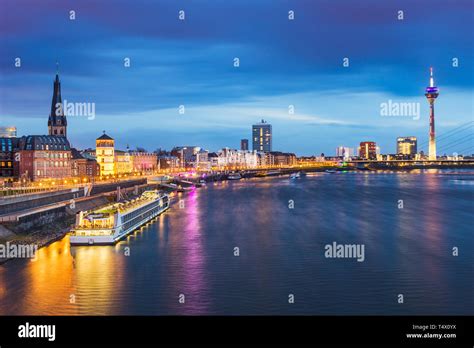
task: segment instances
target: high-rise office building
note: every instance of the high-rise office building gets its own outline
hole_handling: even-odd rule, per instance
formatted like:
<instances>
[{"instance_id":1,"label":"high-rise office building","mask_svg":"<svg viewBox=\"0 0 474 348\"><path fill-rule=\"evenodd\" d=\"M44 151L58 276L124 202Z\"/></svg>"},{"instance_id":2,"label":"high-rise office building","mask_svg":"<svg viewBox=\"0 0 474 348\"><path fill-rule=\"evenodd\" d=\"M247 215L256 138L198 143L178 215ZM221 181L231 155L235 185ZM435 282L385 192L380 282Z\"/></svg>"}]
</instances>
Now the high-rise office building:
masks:
<instances>
[{"instance_id":1,"label":"high-rise office building","mask_svg":"<svg viewBox=\"0 0 474 348\"><path fill-rule=\"evenodd\" d=\"M249 148L248 144L249 145L248 139L241 139L241 144L240 149L243 151L248 151Z\"/></svg>"},{"instance_id":2,"label":"high-rise office building","mask_svg":"<svg viewBox=\"0 0 474 348\"><path fill-rule=\"evenodd\" d=\"M348 158L354 156L354 149L352 148L341 146L340 146L336 148L336 155L337 157L341 157Z\"/></svg>"},{"instance_id":3,"label":"high-rise office building","mask_svg":"<svg viewBox=\"0 0 474 348\"><path fill-rule=\"evenodd\" d=\"M417 138L413 136L408 136L410 137L398 137L397 140L397 154L410 155L415 155L417 152Z\"/></svg>"},{"instance_id":4,"label":"high-rise office building","mask_svg":"<svg viewBox=\"0 0 474 348\"><path fill-rule=\"evenodd\" d=\"M376 159L377 157L377 147L375 142L368 141L366 142L361 142L359 148L359 157L366 159Z\"/></svg>"},{"instance_id":5,"label":"high-rise office building","mask_svg":"<svg viewBox=\"0 0 474 348\"><path fill-rule=\"evenodd\" d=\"M252 136L253 150L260 152L272 152L272 126L262 119L261 122L252 126Z\"/></svg>"}]
</instances>

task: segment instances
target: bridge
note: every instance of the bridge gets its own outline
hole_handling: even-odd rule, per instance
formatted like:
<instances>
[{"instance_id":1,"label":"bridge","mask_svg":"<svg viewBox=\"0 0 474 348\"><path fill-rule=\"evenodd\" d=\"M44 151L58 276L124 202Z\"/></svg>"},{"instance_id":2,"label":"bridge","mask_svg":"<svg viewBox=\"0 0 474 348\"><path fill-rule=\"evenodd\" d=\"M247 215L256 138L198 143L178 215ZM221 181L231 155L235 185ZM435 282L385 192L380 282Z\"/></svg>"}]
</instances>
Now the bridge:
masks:
<instances>
[{"instance_id":1,"label":"bridge","mask_svg":"<svg viewBox=\"0 0 474 348\"><path fill-rule=\"evenodd\" d=\"M378 168L389 168L412 169L422 169L437 168L441 169L446 168L474 168L474 160L469 159L457 160L447 160L439 159L437 160L367 160L354 160L346 162L350 166L354 166L357 168L361 168L361 167L377 169Z\"/></svg>"}]
</instances>

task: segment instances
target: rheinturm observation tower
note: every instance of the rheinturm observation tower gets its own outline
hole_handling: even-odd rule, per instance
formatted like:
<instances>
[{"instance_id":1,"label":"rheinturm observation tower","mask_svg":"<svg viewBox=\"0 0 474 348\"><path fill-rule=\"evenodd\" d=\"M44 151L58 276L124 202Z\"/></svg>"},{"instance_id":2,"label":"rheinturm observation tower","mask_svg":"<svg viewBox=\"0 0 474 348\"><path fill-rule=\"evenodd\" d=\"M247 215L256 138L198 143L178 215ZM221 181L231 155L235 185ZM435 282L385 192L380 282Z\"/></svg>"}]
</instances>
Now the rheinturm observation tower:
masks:
<instances>
[{"instance_id":1,"label":"rheinturm observation tower","mask_svg":"<svg viewBox=\"0 0 474 348\"><path fill-rule=\"evenodd\" d=\"M428 100L430 109L430 119L429 142L429 160L436 160L436 152L435 129L435 124L434 103L439 94L439 89L435 86L434 81L433 73L433 69L431 66L430 71L430 80L429 85L426 89L425 95Z\"/></svg>"}]
</instances>

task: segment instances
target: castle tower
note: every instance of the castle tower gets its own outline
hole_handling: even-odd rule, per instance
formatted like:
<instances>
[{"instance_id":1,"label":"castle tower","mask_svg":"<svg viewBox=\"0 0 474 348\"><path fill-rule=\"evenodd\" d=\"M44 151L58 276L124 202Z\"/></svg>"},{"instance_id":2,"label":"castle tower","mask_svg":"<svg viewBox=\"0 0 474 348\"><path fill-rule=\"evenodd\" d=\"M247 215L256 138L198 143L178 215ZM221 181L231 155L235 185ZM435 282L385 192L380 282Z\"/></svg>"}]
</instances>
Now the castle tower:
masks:
<instances>
[{"instance_id":1,"label":"castle tower","mask_svg":"<svg viewBox=\"0 0 474 348\"><path fill-rule=\"evenodd\" d=\"M100 176L113 176L115 173L115 160L114 139L107 135L104 131L102 136L96 139L96 160L100 167Z\"/></svg>"}]
</instances>

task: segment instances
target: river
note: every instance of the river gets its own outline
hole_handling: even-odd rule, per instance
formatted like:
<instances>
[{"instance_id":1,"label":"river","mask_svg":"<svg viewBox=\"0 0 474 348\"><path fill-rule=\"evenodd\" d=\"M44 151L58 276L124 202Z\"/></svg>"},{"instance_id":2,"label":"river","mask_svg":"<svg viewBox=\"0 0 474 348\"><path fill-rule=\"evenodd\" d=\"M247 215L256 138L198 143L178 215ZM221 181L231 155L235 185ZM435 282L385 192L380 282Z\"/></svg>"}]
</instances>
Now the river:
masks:
<instances>
[{"instance_id":1,"label":"river","mask_svg":"<svg viewBox=\"0 0 474 348\"><path fill-rule=\"evenodd\" d=\"M12 260L0 266L0 315L188 315L302 314L306 315L373 314L392 315L415 314L449 315L474 314L474 171L378 172L316 173L294 180L283 177L244 179L239 181L210 183L191 192L174 196L172 209L114 246L70 247L67 237L39 250L37 260ZM334 243L364 245L364 259L325 257L325 247Z\"/></svg>"}]
</instances>

